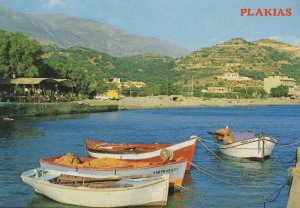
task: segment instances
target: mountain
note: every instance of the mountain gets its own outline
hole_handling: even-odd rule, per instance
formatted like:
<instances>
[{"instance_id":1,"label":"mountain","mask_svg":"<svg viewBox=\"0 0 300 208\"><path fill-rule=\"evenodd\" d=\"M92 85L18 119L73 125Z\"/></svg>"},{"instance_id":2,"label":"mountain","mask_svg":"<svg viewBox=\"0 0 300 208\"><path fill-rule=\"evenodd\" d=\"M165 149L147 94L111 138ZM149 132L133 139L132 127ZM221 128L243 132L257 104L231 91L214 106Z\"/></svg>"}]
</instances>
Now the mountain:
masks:
<instances>
[{"instance_id":1,"label":"mountain","mask_svg":"<svg viewBox=\"0 0 300 208\"><path fill-rule=\"evenodd\" d=\"M114 56L128 56L146 53L156 53L172 57L181 57L188 54L189 52L170 43L156 38L140 36L132 34L102 23L87 19L72 16L64 14L24 14L8 8L0 6L0 28L4 29L11 32L22 32L36 39L45 44L56 44L59 46L66 48L77 46L94 49Z\"/></svg>"}]
</instances>

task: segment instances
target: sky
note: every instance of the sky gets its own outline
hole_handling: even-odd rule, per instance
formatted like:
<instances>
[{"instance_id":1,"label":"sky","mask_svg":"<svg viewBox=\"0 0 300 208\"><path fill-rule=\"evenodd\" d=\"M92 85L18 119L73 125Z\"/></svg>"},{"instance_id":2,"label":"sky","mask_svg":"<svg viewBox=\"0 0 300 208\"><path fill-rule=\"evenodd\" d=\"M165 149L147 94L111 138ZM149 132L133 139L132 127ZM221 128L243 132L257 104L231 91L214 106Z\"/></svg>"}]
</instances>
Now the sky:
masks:
<instances>
[{"instance_id":1,"label":"sky","mask_svg":"<svg viewBox=\"0 0 300 208\"><path fill-rule=\"evenodd\" d=\"M235 38L243 38L248 41L252 41L264 38L270 38L295 45L300 46L300 0L0 0L0 5L12 8L20 12L27 13L63 13L90 19L105 23L134 34L154 37L168 41L178 46L192 51L200 48L207 47ZM254 13L259 8L285 9L292 8L292 15L283 17L259 17L241 16L239 11L243 8L250 8Z\"/></svg>"}]
</instances>

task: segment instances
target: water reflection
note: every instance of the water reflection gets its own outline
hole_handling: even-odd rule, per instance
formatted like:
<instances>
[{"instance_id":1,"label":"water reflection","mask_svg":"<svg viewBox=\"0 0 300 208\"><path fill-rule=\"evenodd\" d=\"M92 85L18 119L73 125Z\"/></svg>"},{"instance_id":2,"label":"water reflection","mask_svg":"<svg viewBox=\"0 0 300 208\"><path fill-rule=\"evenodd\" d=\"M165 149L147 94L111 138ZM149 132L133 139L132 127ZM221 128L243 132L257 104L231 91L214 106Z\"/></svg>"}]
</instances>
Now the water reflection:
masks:
<instances>
[{"instance_id":1,"label":"water reflection","mask_svg":"<svg viewBox=\"0 0 300 208\"><path fill-rule=\"evenodd\" d=\"M60 203L53 200L42 195L41 194L35 193L33 198L27 205L27 207L38 208L42 207L47 208L78 208L78 206L66 204Z\"/></svg>"},{"instance_id":2,"label":"water reflection","mask_svg":"<svg viewBox=\"0 0 300 208\"><path fill-rule=\"evenodd\" d=\"M0 148L7 148L24 143L26 139L31 138L36 138L42 135L42 133L38 131L34 128L29 125L24 124L23 122L13 121L11 122L2 122L0 125Z\"/></svg>"}]
</instances>

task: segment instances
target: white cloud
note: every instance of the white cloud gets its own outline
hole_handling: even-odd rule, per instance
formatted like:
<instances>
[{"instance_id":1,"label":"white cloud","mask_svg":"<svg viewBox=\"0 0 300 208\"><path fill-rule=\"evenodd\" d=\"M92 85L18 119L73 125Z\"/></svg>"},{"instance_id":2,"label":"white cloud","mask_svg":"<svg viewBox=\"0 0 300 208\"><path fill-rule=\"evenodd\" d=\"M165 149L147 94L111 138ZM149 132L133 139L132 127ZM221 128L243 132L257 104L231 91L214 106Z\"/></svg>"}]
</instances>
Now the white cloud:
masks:
<instances>
[{"instance_id":1,"label":"white cloud","mask_svg":"<svg viewBox=\"0 0 300 208\"><path fill-rule=\"evenodd\" d=\"M269 38L271 39L287 43L291 45L298 46L300 46L300 37L290 36L274 36Z\"/></svg>"},{"instance_id":2,"label":"white cloud","mask_svg":"<svg viewBox=\"0 0 300 208\"><path fill-rule=\"evenodd\" d=\"M44 7L49 8L53 8L63 6L63 4L64 4L62 0L48 0L48 1L44 6Z\"/></svg>"}]
</instances>

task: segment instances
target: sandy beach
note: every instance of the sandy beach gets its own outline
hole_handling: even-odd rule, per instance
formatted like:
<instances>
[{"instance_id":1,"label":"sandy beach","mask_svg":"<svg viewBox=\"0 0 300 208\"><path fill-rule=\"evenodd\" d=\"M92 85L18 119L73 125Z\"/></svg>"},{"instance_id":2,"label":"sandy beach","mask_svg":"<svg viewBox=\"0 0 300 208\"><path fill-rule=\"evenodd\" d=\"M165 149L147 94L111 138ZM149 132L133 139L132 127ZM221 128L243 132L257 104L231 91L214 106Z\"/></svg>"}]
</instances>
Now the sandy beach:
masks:
<instances>
[{"instance_id":1,"label":"sandy beach","mask_svg":"<svg viewBox=\"0 0 300 208\"><path fill-rule=\"evenodd\" d=\"M163 108L177 108L200 107L217 107L240 106L244 106L248 108L255 108L255 106L281 105L300 105L300 98L293 99L287 98L279 98L257 99L221 99L217 98L209 99L204 99L196 97L187 97L172 95L174 96L160 96L138 97L126 97L120 100L87 100L83 101L84 104L95 105L118 105L120 110L133 109L140 109Z\"/></svg>"}]
</instances>

